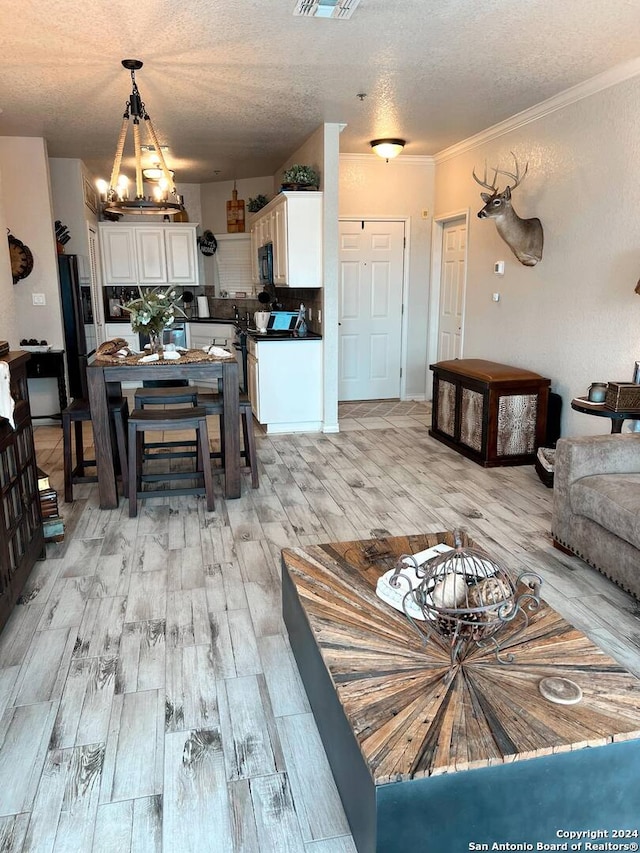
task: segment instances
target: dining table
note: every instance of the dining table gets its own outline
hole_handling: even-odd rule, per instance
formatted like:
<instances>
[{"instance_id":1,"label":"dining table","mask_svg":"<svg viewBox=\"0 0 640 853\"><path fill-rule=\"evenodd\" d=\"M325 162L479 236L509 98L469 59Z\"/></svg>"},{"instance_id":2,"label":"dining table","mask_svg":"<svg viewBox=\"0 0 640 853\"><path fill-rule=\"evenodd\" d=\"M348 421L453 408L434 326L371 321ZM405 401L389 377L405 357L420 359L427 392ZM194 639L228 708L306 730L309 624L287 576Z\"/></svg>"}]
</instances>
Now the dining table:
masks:
<instances>
[{"instance_id":1,"label":"dining table","mask_svg":"<svg viewBox=\"0 0 640 853\"><path fill-rule=\"evenodd\" d=\"M100 509L111 509L118 506L118 495L116 479L116 464L108 404L109 398L120 396L122 382L141 382L152 380L191 380L195 386L202 382L217 384L218 380L222 380L223 415L221 427L224 431L223 453L224 477L224 494L227 499L239 498L241 493L240 452L239 370L235 356L207 355L200 350L184 352L178 359L143 362L132 356L120 359L110 356L96 358L87 368L87 379L97 471Z\"/></svg>"}]
</instances>

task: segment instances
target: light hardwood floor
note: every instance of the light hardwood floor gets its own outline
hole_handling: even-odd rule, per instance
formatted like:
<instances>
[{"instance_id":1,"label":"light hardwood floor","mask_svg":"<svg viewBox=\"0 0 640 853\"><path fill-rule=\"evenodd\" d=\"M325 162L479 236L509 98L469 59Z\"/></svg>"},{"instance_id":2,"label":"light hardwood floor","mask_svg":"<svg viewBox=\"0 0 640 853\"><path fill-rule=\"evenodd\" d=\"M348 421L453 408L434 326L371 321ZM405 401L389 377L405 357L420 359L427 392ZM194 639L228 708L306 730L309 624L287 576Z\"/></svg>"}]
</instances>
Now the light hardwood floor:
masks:
<instances>
[{"instance_id":1,"label":"light hardwood floor","mask_svg":"<svg viewBox=\"0 0 640 853\"><path fill-rule=\"evenodd\" d=\"M553 550L549 536L551 496L531 467L483 469L428 437L429 406L397 403L362 407L342 405L340 435L257 436L261 487L254 492L245 474L241 499L225 502L216 476L216 512L206 513L202 499L143 500L136 519L129 519L126 500L114 511L99 510L95 485L76 487L74 505L62 505L67 525L65 543L48 547L48 559L36 564L20 602L0 638L0 852L21 851L219 853L352 853L355 849L283 627L280 604L280 548L287 546L465 527L473 538L514 567L536 569L545 579L543 595L556 609L640 676L640 610L638 604L583 563ZM36 431L39 465L49 472L62 499L60 428L40 426Z\"/></svg>"}]
</instances>

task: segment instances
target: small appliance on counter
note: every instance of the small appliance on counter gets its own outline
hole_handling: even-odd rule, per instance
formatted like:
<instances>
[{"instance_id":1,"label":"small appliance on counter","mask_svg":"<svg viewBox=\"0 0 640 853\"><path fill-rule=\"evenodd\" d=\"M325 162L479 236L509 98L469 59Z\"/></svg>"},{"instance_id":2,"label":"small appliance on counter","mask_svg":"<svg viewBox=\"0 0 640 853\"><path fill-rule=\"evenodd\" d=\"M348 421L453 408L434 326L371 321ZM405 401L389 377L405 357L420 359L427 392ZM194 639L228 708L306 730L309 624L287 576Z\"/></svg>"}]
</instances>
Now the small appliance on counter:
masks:
<instances>
[{"instance_id":1,"label":"small appliance on counter","mask_svg":"<svg viewBox=\"0 0 640 853\"><path fill-rule=\"evenodd\" d=\"M254 318L256 329L261 333L266 333L268 324L270 317L270 312L266 311L259 311L254 313Z\"/></svg>"},{"instance_id":2,"label":"small appliance on counter","mask_svg":"<svg viewBox=\"0 0 640 853\"><path fill-rule=\"evenodd\" d=\"M210 317L208 297L206 296L197 296L197 302L198 318L208 318Z\"/></svg>"}]
</instances>

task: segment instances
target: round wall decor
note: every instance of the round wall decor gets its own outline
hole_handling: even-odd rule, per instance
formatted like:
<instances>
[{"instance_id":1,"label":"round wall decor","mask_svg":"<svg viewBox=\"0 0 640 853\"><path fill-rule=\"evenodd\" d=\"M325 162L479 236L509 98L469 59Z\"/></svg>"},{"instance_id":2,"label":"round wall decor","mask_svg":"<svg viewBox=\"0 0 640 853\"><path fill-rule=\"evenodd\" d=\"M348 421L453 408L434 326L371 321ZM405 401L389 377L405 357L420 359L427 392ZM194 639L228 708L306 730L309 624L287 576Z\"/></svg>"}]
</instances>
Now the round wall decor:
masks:
<instances>
[{"instance_id":1,"label":"round wall decor","mask_svg":"<svg viewBox=\"0 0 640 853\"><path fill-rule=\"evenodd\" d=\"M198 237L198 244L203 255L208 256L212 256L217 251L217 241L214 235L210 230L206 230L202 236Z\"/></svg>"},{"instance_id":2,"label":"round wall decor","mask_svg":"<svg viewBox=\"0 0 640 853\"><path fill-rule=\"evenodd\" d=\"M18 239L9 233L8 237L13 283L15 284L20 280L25 278L32 272L33 266L33 256L29 248Z\"/></svg>"}]
</instances>

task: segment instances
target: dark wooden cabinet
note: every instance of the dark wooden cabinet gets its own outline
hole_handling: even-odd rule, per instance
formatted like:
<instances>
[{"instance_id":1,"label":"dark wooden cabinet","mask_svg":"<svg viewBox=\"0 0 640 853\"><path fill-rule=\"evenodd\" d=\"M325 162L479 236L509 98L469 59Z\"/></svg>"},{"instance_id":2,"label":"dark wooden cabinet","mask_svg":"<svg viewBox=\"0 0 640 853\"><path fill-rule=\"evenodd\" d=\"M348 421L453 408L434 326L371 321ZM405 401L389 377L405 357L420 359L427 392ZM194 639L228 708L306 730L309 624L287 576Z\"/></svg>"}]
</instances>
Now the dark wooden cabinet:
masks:
<instances>
[{"instance_id":1,"label":"dark wooden cabinet","mask_svg":"<svg viewBox=\"0 0 640 853\"><path fill-rule=\"evenodd\" d=\"M43 418L60 418L62 411L66 408L68 403L65 380L64 350L48 350L50 351L31 353L26 367L28 379L39 379L48 378L55 379L57 383L59 403L59 411L50 415L32 415L32 419Z\"/></svg>"},{"instance_id":2,"label":"dark wooden cabinet","mask_svg":"<svg viewBox=\"0 0 640 853\"><path fill-rule=\"evenodd\" d=\"M537 447L545 443L550 380L530 371L479 359L456 359L437 363L430 366L434 374L432 424L429 434L485 467L505 465L534 464Z\"/></svg>"},{"instance_id":3,"label":"dark wooden cabinet","mask_svg":"<svg viewBox=\"0 0 640 853\"><path fill-rule=\"evenodd\" d=\"M30 354L18 351L9 353L1 359L9 364L11 391L15 404L14 416L15 431L6 419L0 417L0 630L6 622L36 560L44 556L44 543L39 498L33 433L27 385L27 364Z\"/></svg>"}]
</instances>

